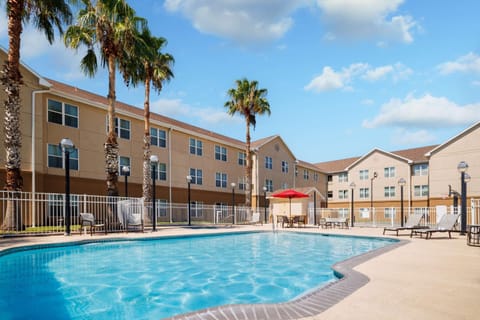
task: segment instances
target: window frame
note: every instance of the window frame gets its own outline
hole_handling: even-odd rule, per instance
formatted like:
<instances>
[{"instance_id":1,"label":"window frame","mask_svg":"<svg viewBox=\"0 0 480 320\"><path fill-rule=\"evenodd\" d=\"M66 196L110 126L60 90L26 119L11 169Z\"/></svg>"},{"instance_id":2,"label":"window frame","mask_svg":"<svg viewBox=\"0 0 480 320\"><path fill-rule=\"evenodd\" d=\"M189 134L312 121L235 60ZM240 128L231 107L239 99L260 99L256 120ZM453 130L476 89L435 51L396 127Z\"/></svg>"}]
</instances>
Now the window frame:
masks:
<instances>
[{"instance_id":1,"label":"window frame","mask_svg":"<svg viewBox=\"0 0 480 320\"><path fill-rule=\"evenodd\" d=\"M47 122L52 123L73 128L79 128L79 107L68 103L48 98L47 101ZM51 106L50 102L55 103L59 103L61 110L54 110ZM56 115L61 118L61 122L54 121L50 121L54 119L49 116L52 114ZM66 110L71 108L76 111L76 114L71 114ZM71 125L67 119L74 119L74 125Z\"/></svg>"}]
</instances>

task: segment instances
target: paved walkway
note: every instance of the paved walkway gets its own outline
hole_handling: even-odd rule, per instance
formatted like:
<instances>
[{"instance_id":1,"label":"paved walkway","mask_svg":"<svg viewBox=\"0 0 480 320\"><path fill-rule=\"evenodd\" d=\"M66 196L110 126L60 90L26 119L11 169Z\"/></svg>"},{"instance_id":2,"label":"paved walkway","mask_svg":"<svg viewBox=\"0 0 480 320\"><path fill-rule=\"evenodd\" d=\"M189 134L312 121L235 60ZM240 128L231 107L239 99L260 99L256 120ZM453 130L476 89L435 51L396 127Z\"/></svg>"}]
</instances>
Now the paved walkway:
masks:
<instances>
[{"instance_id":1,"label":"paved walkway","mask_svg":"<svg viewBox=\"0 0 480 320\"><path fill-rule=\"evenodd\" d=\"M467 246L465 237L453 233L453 239L442 233L429 240L399 236L410 242L365 262L353 268L368 277L370 281L365 285L322 313L303 320L347 319L480 319L480 248ZM240 226L220 228L199 228L161 227L157 233L147 232L143 234L137 233L90 236L86 235L33 237L19 238L0 238L0 250L16 246L75 241L87 241L92 239L121 238L156 237L164 235L197 234L245 230L271 230L271 225L264 226ZM283 229L285 230L371 236L381 236L382 228L354 228L349 230L306 228L304 229Z\"/></svg>"}]
</instances>

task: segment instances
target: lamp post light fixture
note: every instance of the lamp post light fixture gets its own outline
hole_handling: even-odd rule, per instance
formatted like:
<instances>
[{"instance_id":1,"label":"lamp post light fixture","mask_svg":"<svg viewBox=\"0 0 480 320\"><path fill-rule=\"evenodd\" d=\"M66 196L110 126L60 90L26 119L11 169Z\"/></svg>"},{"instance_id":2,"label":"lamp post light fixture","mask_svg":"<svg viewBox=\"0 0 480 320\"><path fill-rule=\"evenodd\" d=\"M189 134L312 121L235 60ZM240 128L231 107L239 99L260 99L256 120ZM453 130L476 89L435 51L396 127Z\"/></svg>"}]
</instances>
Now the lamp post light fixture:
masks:
<instances>
[{"instance_id":1,"label":"lamp post light fixture","mask_svg":"<svg viewBox=\"0 0 480 320\"><path fill-rule=\"evenodd\" d=\"M467 192L466 187L466 183L465 179L466 175L466 171L467 171L469 166L468 165L465 161L461 161L458 165L457 168L461 175L461 231L460 235L465 235L466 229L466 216L467 218L466 209L466 194Z\"/></svg>"},{"instance_id":2,"label":"lamp post light fixture","mask_svg":"<svg viewBox=\"0 0 480 320\"><path fill-rule=\"evenodd\" d=\"M370 194L370 209L372 213L372 221L374 217L373 216L373 180L377 178L377 172L375 172L374 171L373 176L371 179Z\"/></svg>"},{"instance_id":3,"label":"lamp post light fixture","mask_svg":"<svg viewBox=\"0 0 480 320\"><path fill-rule=\"evenodd\" d=\"M264 193L264 219L265 223L269 222L267 220L267 199L266 197L267 187L265 186L264 185L262 189Z\"/></svg>"},{"instance_id":4,"label":"lamp post light fixture","mask_svg":"<svg viewBox=\"0 0 480 320\"><path fill-rule=\"evenodd\" d=\"M150 158L151 167L152 187L152 209L153 207L152 214L152 232L156 232L156 187L155 183L157 174L157 165L159 160L157 155L151 155Z\"/></svg>"},{"instance_id":5,"label":"lamp post light fixture","mask_svg":"<svg viewBox=\"0 0 480 320\"><path fill-rule=\"evenodd\" d=\"M60 143L61 150L65 153L64 167L65 169L65 235L70 236L71 232L71 225L70 190L70 152L74 149L74 145L72 141L68 138L63 138Z\"/></svg>"},{"instance_id":6,"label":"lamp post light fixture","mask_svg":"<svg viewBox=\"0 0 480 320\"><path fill-rule=\"evenodd\" d=\"M235 224L235 188L236 184L233 182L231 183L232 191L232 213L233 211L232 218L233 224Z\"/></svg>"},{"instance_id":7,"label":"lamp post light fixture","mask_svg":"<svg viewBox=\"0 0 480 320\"><path fill-rule=\"evenodd\" d=\"M130 168L126 165L122 167L122 172L125 177L125 197L128 198L128 177L130 174Z\"/></svg>"},{"instance_id":8,"label":"lamp post light fixture","mask_svg":"<svg viewBox=\"0 0 480 320\"><path fill-rule=\"evenodd\" d=\"M398 180L398 183L400 187L400 204L401 218L401 227L405 226L404 225L404 186L406 185L406 181L403 177Z\"/></svg>"},{"instance_id":9,"label":"lamp post light fixture","mask_svg":"<svg viewBox=\"0 0 480 320\"><path fill-rule=\"evenodd\" d=\"M354 190L356 186L356 185L353 181L350 185L351 191L351 210L350 215L351 213L350 222L351 227L354 227Z\"/></svg>"},{"instance_id":10,"label":"lamp post light fixture","mask_svg":"<svg viewBox=\"0 0 480 320\"><path fill-rule=\"evenodd\" d=\"M188 189L187 193L188 209L188 225L191 226L191 198L190 187L192 179L192 177L191 175L187 175L186 178Z\"/></svg>"}]
</instances>

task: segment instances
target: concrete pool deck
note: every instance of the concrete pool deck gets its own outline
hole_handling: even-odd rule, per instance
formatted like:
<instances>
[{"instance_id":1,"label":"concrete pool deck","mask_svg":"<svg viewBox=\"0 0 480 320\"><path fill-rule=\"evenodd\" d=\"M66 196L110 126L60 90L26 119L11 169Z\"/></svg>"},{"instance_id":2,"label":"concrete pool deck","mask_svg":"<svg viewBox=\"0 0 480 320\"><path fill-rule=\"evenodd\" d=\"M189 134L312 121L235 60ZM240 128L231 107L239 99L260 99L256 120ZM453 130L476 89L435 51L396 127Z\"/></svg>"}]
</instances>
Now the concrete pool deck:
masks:
<instances>
[{"instance_id":1,"label":"concrete pool deck","mask_svg":"<svg viewBox=\"0 0 480 320\"><path fill-rule=\"evenodd\" d=\"M452 234L452 239L448 239L448 234L434 234L433 239L425 240L417 237L411 238L406 233L397 239L407 240L406 244L362 262L352 269L370 278L369 282L324 311L313 316L302 318L306 320L344 319L478 319L480 312L480 248L467 246L465 237L456 233ZM191 228L179 227L159 227L157 232L110 234L106 236L100 233L92 237L87 235L26 237L8 238L0 238L0 250L19 246L81 241L121 238L133 239L147 237L157 237L167 235L200 234L235 231L271 230L271 225L263 226L243 226L212 228L206 227ZM382 237L383 228L320 229L308 228L280 229L286 231L372 236ZM198 319L207 319L210 317L198 317Z\"/></svg>"}]
</instances>

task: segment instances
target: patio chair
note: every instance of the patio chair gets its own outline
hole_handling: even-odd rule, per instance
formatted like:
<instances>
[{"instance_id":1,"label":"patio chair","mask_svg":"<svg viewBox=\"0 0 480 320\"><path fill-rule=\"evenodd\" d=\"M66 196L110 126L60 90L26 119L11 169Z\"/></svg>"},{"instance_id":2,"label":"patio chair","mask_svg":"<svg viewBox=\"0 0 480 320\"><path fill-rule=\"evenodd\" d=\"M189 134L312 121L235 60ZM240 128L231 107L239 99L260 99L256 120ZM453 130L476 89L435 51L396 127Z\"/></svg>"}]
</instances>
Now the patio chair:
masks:
<instances>
[{"instance_id":1,"label":"patio chair","mask_svg":"<svg viewBox=\"0 0 480 320\"><path fill-rule=\"evenodd\" d=\"M130 229L144 231L143 206L143 199L130 199L128 200L124 200L118 201L118 217L121 224L125 231L128 232Z\"/></svg>"},{"instance_id":2,"label":"patio chair","mask_svg":"<svg viewBox=\"0 0 480 320\"><path fill-rule=\"evenodd\" d=\"M81 229L88 226L90 227L90 233L92 237L98 227L99 228L103 228L106 235L107 233L107 229L105 223L98 223L96 222L93 214L91 213L80 213L80 221Z\"/></svg>"},{"instance_id":3,"label":"patio chair","mask_svg":"<svg viewBox=\"0 0 480 320\"><path fill-rule=\"evenodd\" d=\"M306 224L306 215L298 215L291 218L293 219L291 225L297 224L297 227L300 227L302 224L304 228Z\"/></svg>"},{"instance_id":4,"label":"patio chair","mask_svg":"<svg viewBox=\"0 0 480 320\"><path fill-rule=\"evenodd\" d=\"M420 235L421 238L425 233L427 239L431 238L433 233L438 232L448 232L449 237L451 240L451 232L454 231L454 227L458 220L459 214L444 214L436 226L423 229L412 229L410 237L414 235Z\"/></svg>"},{"instance_id":5,"label":"patio chair","mask_svg":"<svg viewBox=\"0 0 480 320\"><path fill-rule=\"evenodd\" d=\"M421 226L420 223L424 215L423 213L416 213L409 216L404 226L402 228L401 226L395 227L384 227L383 234L384 236L386 231L391 231L396 232L396 236L400 235L399 234L399 231L406 230L418 229L422 228L426 228L425 226Z\"/></svg>"},{"instance_id":6,"label":"patio chair","mask_svg":"<svg viewBox=\"0 0 480 320\"><path fill-rule=\"evenodd\" d=\"M286 224L288 228L290 225L290 219L286 216L282 215L278 215L277 218L277 225L281 223L283 229L285 227L285 223Z\"/></svg>"},{"instance_id":7,"label":"patio chair","mask_svg":"<svg viewBox=\"0 0 480 320\"><path fill-rule=\"evenodd\" d=\"M254 212L253 214L252 212L252 217L249 222L248 220L247 223L249 224L262 224L263 226L263 222L260 219L260 213L258 212Z\"/></svg>"}]
</instances>

